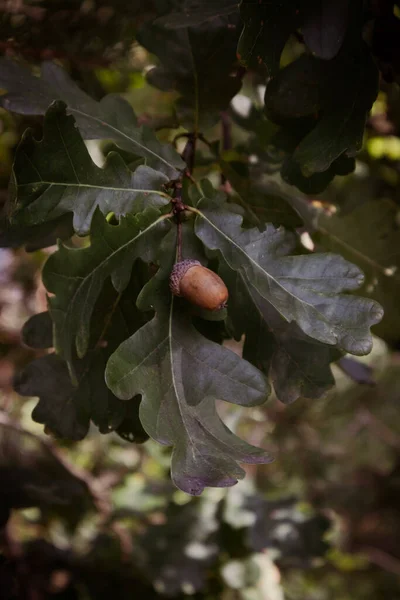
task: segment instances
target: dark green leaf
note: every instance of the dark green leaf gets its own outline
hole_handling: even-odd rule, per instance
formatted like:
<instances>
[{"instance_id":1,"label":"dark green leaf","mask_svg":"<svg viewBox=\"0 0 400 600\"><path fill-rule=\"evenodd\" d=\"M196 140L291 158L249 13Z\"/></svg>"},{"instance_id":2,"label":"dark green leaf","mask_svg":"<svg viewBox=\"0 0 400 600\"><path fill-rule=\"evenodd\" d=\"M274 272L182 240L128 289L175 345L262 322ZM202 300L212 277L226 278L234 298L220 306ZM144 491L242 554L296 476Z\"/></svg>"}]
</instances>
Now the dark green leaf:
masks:
<instances>
[{"instance_id":1,"label":"dark green leaf","mask_svg":"<svg viewBox=\"0 0 400 600\"><path fill-rule=\"evenodd\" d=\"M71 364L74 344L80 357L84 356L88 348L93 310L106 281L110 276L117 292L122 293L129 282L134 261L139 257L146 262L152 261L157 252L159 243L168 230L168 217L160 216L156 209L150 208L143 213L133 216L122 217L118 226L109 225L98 209L94 214L91 229L91 243L89 247L81 249L69 249L63 246L48 259L43 271L43 280L47 289L55 295L49 299L50 311L55 327L55 349Z\"/></svg>"},{"instance_id":2,"label":"dark green leaf","mask_svg":"<svg viewBox=\"0 0 400 600\"><path fill-rule=\"evenodd\" d=\"M160 207L168 203L169 197L160 189L169 180L164 174L146 166L139 166L134 173L129 170L119 155L114 152L109 154L104 168L97 167L92 161L72 116L66 116L64 103L54 102L45 115L43 139L39 142L35 141L30 130L26 132L17 150L13 171L13 184L11 190L12 222L23 226L34 225L53 220L68 212L74 212L73 226L76 232L81 235L88 232L94 211L98 206L105 215L112 211L117 217L125 214L139 212L150 206Z\"/></svg>"},{"instance_id":3,"label":"dark green leaf","mask_svg":"<svg viewBox=\"0 0 400 600\"><path fill-rule=\"evenodd\" d=\"M177 177L177 169L184 168L184 163L171 145L161 144L151 129L145 126L139 127L131 106L121 97L114 95L107 96L99 102L92 99L73 82L62 68L51 62L44 62L40 79L36 78L25 68L6 59L0 59L0 88L6 89L8 93L0 98L0 104L8 110L23 114L44 114L53 100L63 100L68 106L68 113L73 115L84 139L112 139L123 149L145 158L149 166L164 172L171 178Z\"/></svg>"},{"instance_id":4,"label":"dark green leaf","mask_svg":"<svg viewBox=\"0 0 400 600\"><path fill-rule=\"evenodd\" d=\"M36 225L29 226L11 225L7 217L0 222L0 248L16 248L25 246L27 252L31 252L40 249L55 245L57 239L66 240L73 236L72 219L70 213L57 219Z\"/></svg>"},{"instance_id":5,"label":"dark green leaf","mask_svg":"<svg viewBox=\"0 0 400 600\"><path fill-rule=\"evenodd\" d=\"M301 397L316 399L320 397L335 384L329 363L340 357L340 352L305 335L295 323L288 323L270 303L266 301L244 277L241 272L231 270L225 262L221 261L220 274L230 290L229 313L237 338L245 333L243 356L271 378L277 396L283 403L290 403ZM246 320L242 319L246 312Z\"/></svg>"},{"instance_id":6,"label":"dark green leaf","mask_svg":"<svg viewBox=\"0 0 400 600\"><path fill-rule=\"evenodd\" d=\"M81 439L87 431L89 419L98 427L102 434L115 430L125 439L137 442L145 441L147 436L140 423L138 415L139 398L125 403L115 397L105 384L104 372L107 359L120 343L145 323L147 319L146 315L137 309L135 303L141 283L139 264L135 274L122 296L118 296L110 281L105 287L94 309L95 321L91 328L90 348L86 356L81 360L73 356L72 363L76 381L72 383L67 364L60 356L51 355L30 364L16 379L16 390L23 395L39 395L39 402L33 413L33 418L39 422L44 424L57 435L69 439ZM43 337L43 326L48 329L48 313L42 313L30 319L25 327L25 335L35 346L47 344ZM62 388L61 394L57 386Z\"/></svg>"},{"instance_id":7,"label":"dark green leaf","mask_svg":"<svg viewBox=\"0 0 400 600\"><path fill-rule=\"evenodd\" d=\"M355 156L362 146L366 117L376 97L378 89L378 72L367 47L362 42L359 47L352 45L344 47L337 57L328 63L320 61L321 74L319 79L320 93L320 103L322 115L314 127L299 144L293 156L293 160L298 163L304 175L309 176L314 173L326 171L334 161L345 152L350 157Z\"/></svg>"},{"instance_id":8,"label":"dark green leaf","mask_svg":"<svg viewBox=\"0 0 400 600\"><path fill-rule=\"evenodd\" d=\"M265 231L261 232L255 229L241 229L242 217L231 213L226 207L205 198L198 204L199 212L196 221L196 232L207 248L213 251L218 250L232 269L240 272L247 281L256 289L260 296L273 305L283 318L290 322L294 321L307 335L323 343L333 345L352 354L368 354L372 346L370 327L381 320L383 313L382 309L377 303L370 300L340 293L358 289L363 281L363 275L359 269L338 255L330 254L319 254L287 256L293 249L295 240L292 234L268 225Z\"/></svg>"},{"instance_id":9,"label":"dark green leaf","mask_svg":"<svg viewBox=\"0 0 400 600\"><path fill-rule=\"evenodd\" d=\"M330 0L306 0L303 2L302 29L305 42L311 52L321 59L329 60L336 56L340 49L344 39L348 22L348 16L349 0L336 0L333 2Z\"/></svg>"},{"instance_id":10,"label":"dark green leaf","mask_svg":"<svg viewBox=\"0 0 400 600\"><path fill-rule=\"evenodd\" d=\"M46 311L32 316L24 325L21 332L22 341L30 348L41 349L47 349L52 347L53 343L52 321L48 312Z\"/></svg>"},{"instance_id":11,"label":"dark green leaf","mask_svg":"<svg viewBox=\"0 0 400 600\"><path fill-rule=\"evenodd\" d=\"M259 371L230 351L203 337L193 326L180 301L171 299L168 284L169 274L172 263L164 260L163 266L139 298L139 306L146 309L153 305L157 311L156 316L119 347L109 360L106 371L106 382L118 397L128 400L137 394L141 394L140 417L143 427L152 438L163 444L174 446L171 469L174 482L181 489L193 495L199 495L206 486L225 487L233 484L245 474L237 462L251 463L268 462L269 458L265 452L249 445L234 435L222 422L218 416L215 405L216 399L246 406L252 406L264 402L268 394L268 383Z\"/></svg>"},{"instance_id":12,"label":"dark green leaf","mask_svg":"<svg viewBox=\"0 0 400 600\"><path fill-rule=\"evenodd\" d=\"M171 30L154 25L142 29L139 35L139 42L159 58L161 65L151 70L148 75L148 79L151 84L163 90L177 91L181 95L176 104L179 121L192 132L212 127L219 118L219 112L228 108L231 99L241 88L241 77L236 67L237 16L214 19L201 27Z\"/></svg>"},{"instance_id":13,"label":"dark green leaf","mask_svg":"<svg viewBox=\"0 0 400 600\"><path fill-rule=\"evenodd\" d=\"M266 112L269 118L278 123L285 119L290 119L313 115L320 109L320 98L319 81L320 71L319 67L320 63L311 56L304 54L284 68L270 81L267 87L265 95L265 104Z\"/></svg>"},{"instance_id":14,"label":"dark green leaf","mask_svg":"<svg viewBox=\"0 0 400 600\"><path fill-rule=\"evenodd\" d=\"M252 0L242 0L240 6L241 17L244 22L244 28L238 44L238 56L248 67L255 67L264 66L269 76L274 76L279 68L280 58L284 47L291 33L296 29L297 23L296 4L295 0Z\"/></svg>"},{"instance_id":15,"label":"dark green leaf","mask_svg":"<svg viewBox=\"0 0 400 600\"><path fill-rule=\"evenodd\" d=\"M67 365L64 360L54 354L50 354L33 361L15 378L14 388L21 396L39 396L39 402L32 414L32 418L37 422L44 424L55 434L60 437L75 440L82 440L87 433L89 426L89 416L85 411L80 409L81 403L78 395L87 389L74 386L71 381Z\"/></svg>"},{"instance_id":16,"label":"dark green leaf","mask_svg":"<svg viewBox=\"0 0 400 600\"><path fill-rule=\"evenodd\" d=\"M358 264L366 274L366 281L362 293L373 298L381 303L385 312L385 319L376 328L377 333L389 341L395 341L399 339L400 331L400 317L398 308L400 303L399 282L399 271L400 265L399 254L394 250L400 246L400 232L398 222L398 206L388 200L375 200L363 204L344 216L339 212L333 216L329 216L321 212L317 213L315 221L316 232L315 239L319 241L324 248L340 251L344 256Z\"/></svg>"},{"instance_id":17,"label":"dark green leaf","mask_svg":"<svg viewBox=\"0 0 400 600\"><path fill-rule=\"evenodd\" d=\"M293 155L286 158L282 165L281 172L282 179L291 185L295 185L299 190L306 194L312 195L322 193L337 175L342 176L347 175L353 172L355 167L355 159L344 154L334 160L326 171L313 173L311 176L305 176L301 170L300 165L293 159Z\"/></svg>"},{"instance_id":18,"label":"dark green leaf","mask_svg":"<svg viewBox=\"0 0 400 600\"><path fill-rule=\"evenodd\" d=\"M269 222L276 226L283 225L290 228L295 228L302 225L302 220L296 210L288 204L286 197L279 194L279 188L274 188L265 186L251 177L249 172L244 178L239 174L232 163L224 160L220 159L219 164L223 173L237 193L239 203L242 205L247 212L246 216L251 224L259 226Z\"/></svg>"}]
</instances>

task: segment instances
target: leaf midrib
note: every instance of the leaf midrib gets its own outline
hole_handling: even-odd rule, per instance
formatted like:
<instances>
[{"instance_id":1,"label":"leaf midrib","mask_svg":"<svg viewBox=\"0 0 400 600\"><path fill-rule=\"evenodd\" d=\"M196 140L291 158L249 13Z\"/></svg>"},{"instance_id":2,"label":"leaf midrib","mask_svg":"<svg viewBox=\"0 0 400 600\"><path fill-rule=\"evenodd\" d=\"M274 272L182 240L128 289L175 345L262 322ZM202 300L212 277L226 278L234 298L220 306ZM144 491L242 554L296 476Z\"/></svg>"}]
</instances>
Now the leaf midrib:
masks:
<instances>
[{"instance_id":1,"label":"leaf midrib","mask_svg":"<svg viewBox=\"0 0 400 600\"><path fill-rule=\"evenodd\" d=\"M240 246L230 237L205 216L199 209L190 209L193 210L230 243L236 248L259 270L264 273L268 280L274 281L279 288L283 290L298 302L307 306L320 317L323 322L332 327L331 322L311 304L299 298L293 294L283 286L270 274L266 271L250 256L246 253L244 249ZM283 315L278 306L273 303L271 299L265 298L281 315L287 322L290 322L285 315ZM343 327L337 324L334 324L334 328L343 331ZM335 332L336 343L341 341L340 340ZM259 292L263 298L265 297ZM335 343L330 344L335 346ZM239 274L240 270L238 270Z\"/></svg>"},{"instance_id":2,"label":"leaf midrib","mask_svg":"<svg viewBox=\"0 0 400 600\"><path fill-rule=\"evenodd\" d=\"M253 258L246 253L244 249L240 246L230 237L226 234L204 215L204 213L197 209L194 211L219 233L231 244L243 254L246 258L249 261L259 270L266 275L267 279L273 281L283 290L290 296L294 298L296 301L300 301L310 307L314 310L316 310L314 306L305 301L301 300L280 284L278 280L276 279L256 262ZM269 299L265 298L265 299L272 304L285 319L287 322L287 318L280 312L279 308L274 305ZM241 272L237 269L233 269L235 270ZM261 293L260 295L264 297Z\"/></svg>"},{"instance_id":3,"label":"leaf midrib","mask_svg":"<svg viewBox=\"0 0 400 600\"><path fill-rule=\"evenodd\" d=\"M167 194L158 190L148 189L126 188L122 188L89 184L64 182L54 182L41 180L41 181L24 184L18 184L18 188L31 187L29 186L42 185L64 187L78 187L76 188L84 187L92 189L97 189L111 191L116 191L136 193L153 193L159 195L168 199L172 198Z\"/></svg>"},{"instance_id":4,"label":"leaf midrib","mask_svg":"<svg viewBox=\"0 0 400 600\"><path fill-rule=\"evenodd\" d=\"M238 273L250 296L257 312L260 318L267 326L270 330L278 347L285 353L296 366L308 383L315 387L316 383L311 379L309 377L305 371L298 362L294 359L292 355L284 344L282 344L280 339L275 332L275 331L268 322L253 295L250 289L254 287L247 279L245 275Z\"/></svg>"},{"instance_id":5,"label":"leaf midrib","mask_svg":"<svg viewBox=\"0 0 400 600\"><path fill-rule=\"evenodd\" d=\"M107 258L98 264L87 276L82 278L80 283L75 290L72 298L68 306L64 323L66 325L70 318L71 312L73 312L75 307L76 296L85 284L92 279L93 280L95 275L99 269L103 268L106 263L118 253L130 246L128 245L135 243L139 238L147 233L161 222L171 217L168 215L162 215L142 231L141 231L134 237L111 253ZM69 342L68 357L70 354L70 342L71 330L69 330L68 340ZM83 313L87 301L86 297L83 306L83 308L78 312Z\"/></svg>"},{"instance_id":6,"label":"leaf midrib","mask_svg":"<svg viewBox=\"0 0 400 600\"><path fill-rule=\"evenodd\" d=\"M89 114L75 108L68 106L67 110L72 114L80 115L85 118L93 121L98 123L116 133L118 137L122 137L145 151L145 155L151 155L158 160L162 162L175 171L180 169L169 162L168 161L146 146L109 123L101 119ZM110 138L115 139L115 136L110 136ZM137 130L141 131L141 127Z\"/></svg>"}]
</instances>

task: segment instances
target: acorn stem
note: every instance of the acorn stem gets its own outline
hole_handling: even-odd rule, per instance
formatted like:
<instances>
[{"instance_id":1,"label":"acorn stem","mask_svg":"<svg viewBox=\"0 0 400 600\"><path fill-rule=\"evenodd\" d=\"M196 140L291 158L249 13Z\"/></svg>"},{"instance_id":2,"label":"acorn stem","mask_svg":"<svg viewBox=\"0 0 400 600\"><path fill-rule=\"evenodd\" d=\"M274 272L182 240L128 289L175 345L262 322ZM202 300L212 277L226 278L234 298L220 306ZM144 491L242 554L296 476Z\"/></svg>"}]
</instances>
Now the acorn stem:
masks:
<instances>
[{"instance_id":1,"label":"acorn stem","mask_svg":"<svg viewBox=\"0 0 400 600\"><path fill-rule=\"evenodd\" d=\"M180 217L177 223L177 262L181 262L182 260L182 223Z\"/></svg>"}]
</instances>

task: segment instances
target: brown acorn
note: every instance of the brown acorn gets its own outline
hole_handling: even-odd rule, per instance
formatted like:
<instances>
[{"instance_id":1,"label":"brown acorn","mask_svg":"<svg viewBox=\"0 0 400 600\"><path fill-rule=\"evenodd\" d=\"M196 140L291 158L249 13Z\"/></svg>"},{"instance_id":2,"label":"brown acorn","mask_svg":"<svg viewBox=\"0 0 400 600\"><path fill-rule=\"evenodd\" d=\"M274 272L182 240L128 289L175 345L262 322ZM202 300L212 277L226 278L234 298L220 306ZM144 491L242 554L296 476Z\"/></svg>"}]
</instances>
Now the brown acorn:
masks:
<instances>
[{"instance_id":1,"label":"brown acorn","mask_svg":"<svg viewBox=\"0 0 400 600\"><path fill-rule=\"evenodd\" d=\"M197 260L188 259L179 262L175 264L170 277L170 289L174 295L183 297L190 302L204 309L213 310L217 310L225 307L228 297L228 290L221 278L217 274L205 267Z\"/></svg>"}]
</instances>

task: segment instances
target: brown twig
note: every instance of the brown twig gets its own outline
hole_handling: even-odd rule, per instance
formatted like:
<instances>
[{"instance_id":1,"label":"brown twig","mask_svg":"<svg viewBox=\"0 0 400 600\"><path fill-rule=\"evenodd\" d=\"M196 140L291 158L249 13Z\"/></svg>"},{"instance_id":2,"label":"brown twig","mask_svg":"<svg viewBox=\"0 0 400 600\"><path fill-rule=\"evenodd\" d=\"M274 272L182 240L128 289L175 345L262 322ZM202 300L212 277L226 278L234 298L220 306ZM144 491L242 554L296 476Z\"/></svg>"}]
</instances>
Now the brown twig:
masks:
<instances>
[{"instance_id":1,"label":"brown twig","mask_svg":"<svg viewBox=\"0 0 400 600\"><path fill-rule=\"evenodd\" d=\"M186 163L187 167L180 179L174 182L173 181L174 195L172 199L173 211L177 225L177 260L179 263L182 259L182 214L186 209L187 207L182 199L183 180L185 177L194 182L192 175L195 162L195 153L196 149L197 135L193 133L183 134L177 137L187 137L187 142L183 151L182 156Z\"/></svg>"}]
</instances>

